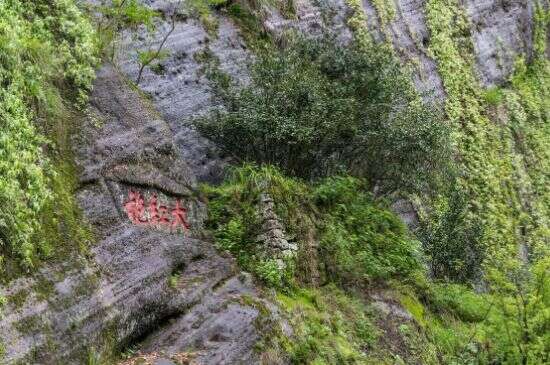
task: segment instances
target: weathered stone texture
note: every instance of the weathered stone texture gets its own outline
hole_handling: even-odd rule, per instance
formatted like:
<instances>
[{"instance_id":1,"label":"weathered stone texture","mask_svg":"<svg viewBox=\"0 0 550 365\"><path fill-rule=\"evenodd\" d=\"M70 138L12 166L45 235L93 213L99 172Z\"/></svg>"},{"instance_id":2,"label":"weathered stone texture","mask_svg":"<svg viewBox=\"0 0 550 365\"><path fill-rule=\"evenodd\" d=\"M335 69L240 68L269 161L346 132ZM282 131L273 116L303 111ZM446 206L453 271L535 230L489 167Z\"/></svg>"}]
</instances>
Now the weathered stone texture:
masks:
<instances>
[{"instance_id":1,"label":"weathered stone texture","mask_svg":"<svg viewBox=\"0 0 550 365\"><path fill-rule=\"evenodd\" d=\"M78 164L81 169L81 187L77 193L77 198L97 236L97 241L90 249L90 259L75 253L64 261L45 265L38 274L12 282L3 294L12 295L23 290L29 293L19 305L8 304L0 321L0 337L6 349L5 365L21 361L32 364L82 364L89 348L104 349L114 344L124 346L149 334L168 318L205 317L205 323L194 322L193 333L196 338L210 338L210 342L192 342L203 359L217 359L216 363L229 363L222 359L246 358L255 363L253 347L257 335L253 322L258 313L253 307L240 303L241 295L257 296L252 280L243 280L232 258L218 255L211 244L201 239L202 222L205 216L205 206L198 198L194 175L176 152L169 127L111 66L105 66L98 72L89 113L74 141ZM158 194L163 199L181 199L187 210L191 230L184 233L131 223L122 208L129 189ZM151 341L151 346L167 352L178 345L165 341L158 343ZM232 311L222 319L217 316L227 307ZM169 278L175 274L175 287L169 285ZM222 321L223 325L213 325L211 321ZM246 337L247 342L235 341Z\"/></svg>"}]
</instances>

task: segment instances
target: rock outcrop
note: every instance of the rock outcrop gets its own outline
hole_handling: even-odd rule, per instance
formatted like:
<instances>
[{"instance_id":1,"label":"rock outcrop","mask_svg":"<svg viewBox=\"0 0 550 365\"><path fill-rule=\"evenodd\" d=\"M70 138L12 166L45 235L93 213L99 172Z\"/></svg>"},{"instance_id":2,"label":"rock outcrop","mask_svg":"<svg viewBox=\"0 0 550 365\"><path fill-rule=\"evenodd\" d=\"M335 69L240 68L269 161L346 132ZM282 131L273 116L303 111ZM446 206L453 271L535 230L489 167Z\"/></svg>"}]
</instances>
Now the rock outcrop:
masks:
<instances>
[{"instance_id":1,"label":"rock outcrop","mask_svg":"<svg viewBox=\"0 0 550 365\"><path fill-rule=\"evenodd\" d=\"M97 242L90 249L89 259L76 254L62 262L44 266L37 275L10 283L7 295L19 294L20 302L8 304L0 321L0 334L6 353L3 363L58 364L82 364L91 347L101 351L115 345L120 348L145 339L147 335L169 319L175 320L174 326L161 331L147 343L155 351L171 354L192 350L198 363L233 363L238 359L248 359L247 363L255 363L254 344L258 336L254 323L259 311L248 301L246 305L241 297L254 298L258 295L249 276L240 274L232 258L218 255L210 242L203 240L200 235L206 209L196 191L196 179L184 160L176 153L170 128L113 67L106 65L98 73L88 115L74 141L77 163L82 170L77 198L97 237ZM128 217L129 192L143 196L146 209L153 196L170 211L177 200L184 211L188 229L184 225L174 226L175 217L169 217L171 224L152 224L151 216L141 215L135 223Z\"/></svg>"},{"instance_id":2,"label":"rock outcrop","mask_svg":"<svg viewBox=\"0 0 550 365\"><path fill-rule=\"evenodd\" d=\"M258 208L261 222L261 232L257 239L260 245L262 245L265 258L276 260L281 269L286 267L285 260L295 258L298 250L297 244L293 242L289 242L284 231L284 227L276 213L273 199L266 193L262 193L260 199Z\"/></svg>"}]
</instances>

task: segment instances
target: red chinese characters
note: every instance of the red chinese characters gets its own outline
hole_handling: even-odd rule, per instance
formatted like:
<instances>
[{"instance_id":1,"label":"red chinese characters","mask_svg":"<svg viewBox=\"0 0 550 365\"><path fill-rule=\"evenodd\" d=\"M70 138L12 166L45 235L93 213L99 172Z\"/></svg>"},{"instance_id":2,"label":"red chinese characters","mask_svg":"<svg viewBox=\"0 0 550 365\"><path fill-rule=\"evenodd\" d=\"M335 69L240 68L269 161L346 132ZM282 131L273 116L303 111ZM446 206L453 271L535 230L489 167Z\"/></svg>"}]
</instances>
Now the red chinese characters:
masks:
<instances>
[{"instance_id":1,"label":"red chinese characters","mask_svg":"<svg viewBox=\"0 0 550 365\"><path fill-rule=\"evenodd\" d=\"M175 218L172 222L172 228L176 228L181 225L185 229L189 229L189 225L187 222L187 213L186 209L180 206L180 202L178 199L176 202L176 206L172 211L171 215Z\"/></svg>"},{"instance_id":2,"label":"red chinese characters","mask_svg":"<svg viewBox=\"0 0 550 365\"><path fill-rule=\"evenodd\" d=\"M184 231L189 229L190 225L187 221L187 211L185 207L183 207L179 199L177 200L174 208L169 213L169 208L165 205L159 205L157 194L152 195L146 209L145 206L145 202L140 192L138 192L131 190L128 197L128 201L124 203L124 208L131 222L140 225L149 225L169 227L171 231L180 228Z\"/></svg>"},{"instance_id":3,"label":"red chinese characters","mask_svg":"<svg viewBox=\"0 0 550 365\"><path fill-rule=\"evenodd\" d=\"M130 220L135 224L141 224L147 221L144 215L144 201L139 192L129 191L129 199L124 205L124 207Z\"/></svg>"}]
</instances>

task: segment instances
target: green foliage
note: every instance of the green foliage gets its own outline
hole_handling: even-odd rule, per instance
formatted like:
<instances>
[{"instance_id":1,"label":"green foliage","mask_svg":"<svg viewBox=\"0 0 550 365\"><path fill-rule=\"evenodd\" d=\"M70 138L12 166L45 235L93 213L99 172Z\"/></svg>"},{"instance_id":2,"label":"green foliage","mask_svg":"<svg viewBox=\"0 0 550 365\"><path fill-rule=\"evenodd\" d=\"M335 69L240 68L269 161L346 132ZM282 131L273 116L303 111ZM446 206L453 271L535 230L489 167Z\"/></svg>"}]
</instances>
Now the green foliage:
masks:
<instances>
[{"instance_id":1,"label":"green foliage","mask_svg":"<svg viewBox=\"0 0 550 365\"><path fill-rule=\"evenodd\" d=\"M87 354L86 365L103 365L103 363L101 359L101 355L100 354L96 352L94 348L92 348L88 350Z\"/></svg>"},{"instance_id":2,"label":"green foliage","mask_svg":"<svg viewBox=\"0 0 550 365\"><path fill-rule=\"evenodd\" d=\"M507 121L491 121L485 112L487 108L474 74L469 33L470 28L463 10L456 1L433 0L427 3L428 24L433 34L429 48L437 61L448 95L446 110L450 119L455 122L457 152L460 156L457 166L459 170L458 188L465 196L467 203L464 225L472 227L481 224L479 244L490 248L488 264L504 268L506 262L517 260L517 245L525 244L534 251L548 243L543 237L549 230L548 220L540 217L548 217L547 200L550 193L547 174L541 171L547 167L549 141L548 124L548 61L537 55L533 64L528 67L524 62L518 62L511 80L511 88L485 92L491 102L503 98L508 111ZM537 7L535 34L546 33L546 17L541 15L542 8Z\"/></svg>"},{"instance_id":3,"label":"green foliage","mask_svg":"<svg viewBox=\"0 0 550 365\"><path fill-rule=\"evenodd\" d=\"M95 20L97 24L96 39L98 46L104 57L112 59L116 50L116 42L120 32L125 29L128 29L135 32L143 25L150 33L155 30L155 20L161 15L149 7L141 4L138 0L102 0L98 5L90 5L90 12L99 18Z\"/></svg>"},{"instance_id":4,"label":"green foliage","mask_svg":"<svg viewBox=\"0 0 550 365\"><path fill-rule=\"evenodd\" d=\"M429 294L425 296L431 309L441 314L451 314L463 321L468 322L481 322L485 320L489 312L490 308L489 299L481 295L475 294L469 289L463 286L455 284L433 284L430 288Z\"/></svg>"},{"instance_id":5,"label":"green foliage","mask_svg":"<svg viewBox=\"0 0 550 365\"><path fill-rule=\"evenodd\" d=\"M97 30L99 47L102 51L104 57L114 59L116 52L117 39L120 31L129 30L134 35L141 31L145 28L149 37L146 49L138 50L137 55L137 61L139 68L136 84L139 84L145 67L151 67L154 73L161 73L162 69L161 61L168 56L168 52L163 48L168 38L175 29L176 16L178 13L180 3L176 2L172 9L172 13L169 20L171 24L169 31L163 37L159 44L156 46L150 36L154 33L156 20L160 18L161 14L148 6L142 4L137 0L103 0L100 5L92 6L93 12L99 15L97 21L98 25Z\"/></svg>"},{"instance_id":6,"label":"green foliage","mask_svg":"<svg viewBox=\"0 0 550 365\"><path fill-rule=\"evenodd\" d=\"M260 225L257 204L262 193L268 193L275 201L281 203L276 205L277 214L286 224L287 231L292 235L299 231L300 209L307 204L307 188L302 182L284 177L277 169L269 166L258 168L251 165L246 165L242 167L233 169L225 183L218 187L204 186L203 190L209 200L209 217L206 225L213 231L216 245L219 249L231 252L245 270L252 272L266 284L270 286L281 287L291 285L293 265L290 261L284 268L280 268L277 262L263 255L263 249L258 249L256 239L260 233L259 229Z\"/></svg>"},{"instance_id":7,"label":"green foliage","mask_svg":"<svg viewBox=\"0 0 550 365\"><path fill-rule=\"evenodd\" d=\"M160 61L164 59L169 55L168 51L164 50L162 50L157 56L156 51L151 50L147 50L145 51L139 51L138 54L138 62L141 64L149 64L155 60L156 60Z\"/></svg>"},{"instance_id":8,"label":"green foliage","mask_svg":"<svg viewBox=\"0 0 550 365\"><path fill-rule=\"evenodd\" d=\"M510 292L488 293L479 294L463 286L454 284L431 284L421 291L422 302L407 290L401 289L401 302L421 326L426 338L422 345L424 349L416 355L423 359L422 363L481 364L540 364L548 362L549 346L548 330L548 294L549 286L544 276L548 274L548 267L537 266L533 271L537 272L535 280L531 283L535 287L525 287L522 280L517 279L522 286L521 291L510 287Z\"/></svg>"},{"instance_id":9,"label":"green foliage","mask_svg":"<svg viewBox=\"0 0 550 365\"><path fill-rule=\"evenodd\" d=\"M429 221L424 222L420 234L423 244L424 252L427 256L432 275L439 279L446 279L459 282L468 282L478 279L481 275L481 267L485 257L486 250L481 241L483 225L478 221L467 218L467 200L465 194L455 188L449 195L449 198L442 201Z\"/></svg>"},{"instance_id":10,"label":"green foliage","mask_svg":"<svg viewBox=\"0 0 550 365\"><path fill-rule=\"evenodd\" d=\"M226 250L234 253L238 245L242 245L246 238L245 236L246 232L242 221L238 218L232 218L226 224L219 226L215 233L216 243L217 247L221 250Z\"/></svg>"},{"instance_id":11,"label":"green foliage","mask_svg":"<svg viewBox=\"0 0 550 365\"><path fill-rule=\"evenodd\" d=\"M168 282L168 286L172 289L176 289L177 287L177 285L180 279L180 273L173 273L173 274L169 276Z\"/></svg>"},{"instance_id":12,"label":"green foliage","mask_svg":"<svg viewBox=\"0 0 550 365\"><path fill-rule=\"evenodd\" d=\"M383 47L373 46L366 50L353 43L348 47L337 44L327 36L320 40L307 40L297 36L289 41L284 49L260 54L258 61L252 66L252 80L251 85L237 90L230 87L222 93L225 103L225 109L216 110L196 122L203 134L217 142L229 153L242 160L276 165L289 175L309 178L329 175L339 170L366 177L371 187L377 186L382 193L399 188L421 189L425 187L445 160L447 137L445 125L438 121L436 108L423 104L415 93L408 76L401 72L397 59Z\"/></svg>"},{"instance_id":13,"label":"green foliage","mask_svg":"<svg viewBox=\"0 0 550 365\"><path fill-rule=\"evenodd\" d=\"M159 13L149 7L140 4L138 0L113 0L112 6L109 10L116 16L121 16L121 21L125 27L136 29L143 24L148 30L154 30L154 21L159 15Z\"/></svg>"},{"instance_id":14,"label":"green foliage","mask_svg":"<svg viewBox=\"0 0 550 365\"><path fill-rule=\"evenodd\" d=\"M119 33L125 30L129 30L133 36L145 29L147 33L148 44L145 49L137 51L137 61L139 68L136 84L140 83L143 72L146 67L151 67L152 71L158 74L162 73L163 67L160 62L169 54L163 48L168 38L175 28L175 19L179 9L180 2L175 2L172 8L172 12L170 21L171 26L158 45L154 45L153 34L156 29L155 24L162 14L146 5L141 4L138 0L102 0L99 5L90 5L93 14L97 16L97 40L98 46L102 53L103 57L113 60L116 54L117 41L119 37Z\"/></svg>"},{"instance_id":15,"label":"green foliage","mask_svg":"<svg viewBox=\"0 0 550 365\"><path fill-rule=\"evenodd\" d=\"M495 309L488 318L485 329L491 346L488 351L487 357L508 364L522 363L529 364L545 363L550 361L550 337L548 329L550 328L550 282L549 278L550 268L550 256L546 256L529 267L525 266L504 273L499 270L492 269L488 274L492 287L493 298Z\"/></svg>"},{"instance_id":16,"label":"green foliage","mask_svg":"<svg viewBox=\"0 0 550 365\"><path fill-rule=\"evenodd\" d=\"M369 310L362 302L350 296L333 286L328 286L320 290L302 289L286 295L280 293L277 298L281 306L285 312L295 332L293 339L282 346L292 364L364 364L367 358L363 350L369 348L375 344L377 337L377 330L368 317Z\"/></svg>"},{"instance_id":17,"label":"green foliage","mask_svg":"<svg viewBox=\"0 0 550 365\"><path fill-rule=\"evenodd\" d=\"M402 338L408 348L407 363L435 364L486 364L479 351L483 345L481 336L476 336L476 330L488 314L486 302L465 287L431 284L425 288L420 300L414 292L408 287L401 285L395 286L397 291L394 295L398 297L400 304L413 316L415 324L409 322L401 324L399 328ZM462 314L466 319L461 319Z\"/></svg>"},{"instance_id":18,"label":"green foliage","mask_svg":"<svg viewBox=\"0 0 550 365\"><path fill-rule=\"evenodd\" d=\"M500 104L504 97L503 93L501 89L497 87L493 87L484 91L483 95L482 95L484 100L489 104L492 105L496 105Z\"/></svg>"},{"instance_id":19,"label":"green foliage","mask_svg":"<svg viewBox=\"0 0 550 365\"><path fill-rule=\"evenodd\" d=\"M275 261L262 257L258 251L256 238L259 234L258 202L261 193L268 193L274 200L277 213L284 225L287 235L303 246L312 228L308 222L315 221L319 231L321 250L319 259L323 262L329 280L352 287L361 287L371 282L391 278L405 278L422 271L418 242L409 236L403 223L388 210L375 203L367 192L365 181L350 177L340 177L328 178L313 187L299 180L285 177L273 167L256 168L249 165L234 169L229 179L218 188L206 187L205 191L209 199L209 217L208 224L213 231L217 246L234 254L244 268L257 274L264 282L277 287L291 282L291 273L282 271Z\"/></svg>"},{"instance_id":20,"label":"green foliage","mask_svg":"<svg viewBox=\"0 0 550 365\"><path fill-rule=\"evenodd\" d=\"M335 177L324 180L313 192L313 198L319 210L323 213L320 246L327 273L331 279L344 285L359 286L370 281L382 280L397 277L405 278L416 272L421 271L421 259L418 242L410 236L401 220L388 210L375 203L366 191L363 181L348 177Z\"/></svg>"},{"instance_id":21,"label":"green foliage","mask_svg":"<svg viewBox=\"0 0 550 365\"><path fill-rule=\"evenodd\" d=\"M259 279L263 281L267 286L277 288L281 288L285 286L290 281L285 276L286 270L282 269L277 261L272 259L265 259L259 261L256 265L254 269L255 273Z\"/></svg>"},{"instance_id":22,"label":"green foliage","mask_svg":"<svg viewBox=\"0 0 550 365\"><path fill-rule=\"evenodd\" d=\"M38 229L40 213L53 197L48 185L48 180L44 167L47 167L47 159L42 153L41 144L45 141L37 132L33 123L28 116L28 111L23 102L23 96L8 89L0 92L0 117L2 121L0 157L0 174L4 177L0 182L0 225L1 229L0 246L7 246L11 251L24 260L26 264L31 265L35 248L31 240L33 235Z\"/></svg>"},{"instance_id":23,"label":"green foliage","mask_svg":"<svg viewBox=\"0 0 550 365\"><path fill-rule=\"evenodd\" d=\"M251 6L248 1L244 0L245 1L233 1L226 9L228 15L237 23L248 46L252 49L261 49L271 44L271 40L261 20L261 16L257 13L261 12Z\"/></svg>"},{"instance_id":24,"label":"green foliage","mask_svg":"<svg viewBox=\"0 0 550 365\"><path fill-rule=\"evenodd\" d=\"M0 294L0 319L2 316L2 312L3 308L8 302L7 298L4 296ZM0 359L2 358L4 350L2 342L0 340Z\"/></svg>"},{"instance_id":25,"label":"green foliage","mask_svg":"<svg viewBox=\"0 0 550 365\"><path fill-rule=\"evenodd\" d=\"M223 6L228 3L228 0L191 0L186 2L186 7L188 14L199 19L202 23L206 29L209 34L215 35L218 29L219 24L217 18L212 14L212 10L219 7Z\"/></svg>"},{"instance_id":26,"label":"green foliage","mask_svg":"<svg viewBox=\"0 0 550 365\"><path fill-rule=\"evenodd\" d=\"M446 110L449 118L455 122L460 175L459 184L469 203L462 223L464 227L481 225L479 244L488 251L484 263L485 279L494 307L484 324L488 344L483 354L487 362L510 364L531 364L547 362L549 340L543 329L547 330L549 321L546 291L548 286L548 255L550 224L549 219L550 184L548 180L550 140L549 118L550 88L548 83L550 68L545 52L548 23L548 11L536 3L534 18L534 56L530 65L522 59L518 60L508 88L481 93L473 71L473 59L468 20L459 2L451 0L431 0L426 5L428 25L432 34L430 49L438 64L448 95ZM503 103L507 113L487 114L487 104Z\"/></svg>"},{"instance_id":27,"label":"green foliage","mask_svg":"<svg viewBox=\"0 0 550 365\"><path fill-rule=\"evenodd\" d=\"M498 124L491 121L485 113L486 108L473 71L473 58L471 54L472 45L469 35L469 24L464 12L456 1L446 1L434 0L427 3L427 22L432 34L430 45L430 52L437 61L448 96L446 104L447 114L455 127L457 153L460 157L457 164L459 171L458 190L465 194L467 202L464 224L468 227L474 227L480 222L484 228L479 232L484 234L480 239L482 245L494 245L496 241L501 248L516 244L516 227L519 217L517 195L514 191L514 168L510 153L512 146L508 131L499 129Z\"/></svg>"},{"instance_id":28,"label":"green foliage","mask_svg":"<svg viewBox=\"0 0 550 365\"><path fill-rule=\"evenodd\" d=\"M377 11L381 26L384 28L395 18L396 12L395 5L393 0L373 0L373 4Z\"/></svg>"},{"instance_id":29,"label":"green foliage","mask_svg":"<svg viewBox=\"0 0 550 365\"><path fill-rule=\"evenodd\" d=\"M28 266L32 266L37 254L47 254L50 250L38 233L41 228L41 216L57 197L51 186L51 181L56 178L56 173L42 149L47 142L39 130L49 131L50 124L45 123L38 128L35 122L59 117L58 113L64 97L84 103L94 75L93 67L96 62L92 28L73 2L68 0L22 2L15 0L0 4L0 54L0 79L3 85L0 96L0 193L0 252L18 257Z\"/></svg>"}]
</instances>

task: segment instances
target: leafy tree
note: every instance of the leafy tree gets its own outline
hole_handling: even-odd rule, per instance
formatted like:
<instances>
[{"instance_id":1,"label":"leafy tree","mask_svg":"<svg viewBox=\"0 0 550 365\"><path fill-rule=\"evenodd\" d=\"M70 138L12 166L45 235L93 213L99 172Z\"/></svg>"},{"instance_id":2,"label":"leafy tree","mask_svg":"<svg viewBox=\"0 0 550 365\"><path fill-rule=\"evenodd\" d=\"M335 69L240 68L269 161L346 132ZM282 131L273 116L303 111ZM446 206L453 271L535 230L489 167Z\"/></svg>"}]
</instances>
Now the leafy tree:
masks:
<instances>
[{"instance_id":1,"label":"leafy tree","mask_svg":"<svg viewBox=\"0 0 550 365\"><path fill-rule=\"evenodd\" d=\"M231 86L220 91L225 106L196 121L199 130L240 160L276 165L288 174L309 179L343 171L366 177L371 188L376 187L381 194L400 189L417 189L425 187L433 174L441 168L448 156L447 144L448 128L438 119L439 113L437 107L422 102L395 57L386 48L374 45L366 51L353 43L347 46L340 45L328 36L318 40L310 40L297 36L291 38L284 48L261 54L252 67L252 77L250 85L237 89Z\"/></svg>"}]
</instances>

